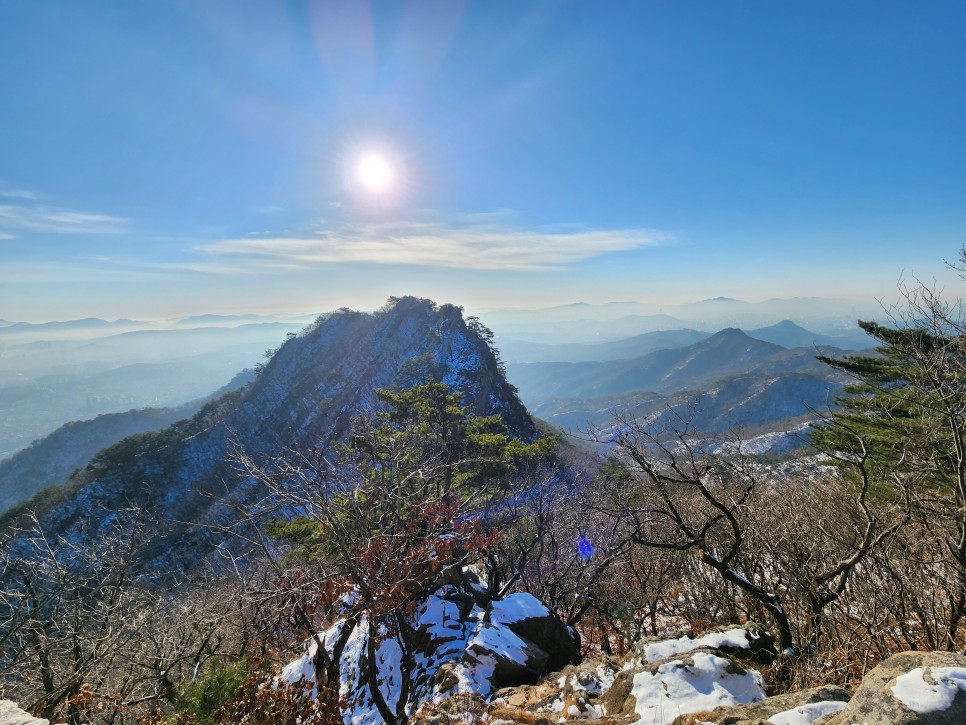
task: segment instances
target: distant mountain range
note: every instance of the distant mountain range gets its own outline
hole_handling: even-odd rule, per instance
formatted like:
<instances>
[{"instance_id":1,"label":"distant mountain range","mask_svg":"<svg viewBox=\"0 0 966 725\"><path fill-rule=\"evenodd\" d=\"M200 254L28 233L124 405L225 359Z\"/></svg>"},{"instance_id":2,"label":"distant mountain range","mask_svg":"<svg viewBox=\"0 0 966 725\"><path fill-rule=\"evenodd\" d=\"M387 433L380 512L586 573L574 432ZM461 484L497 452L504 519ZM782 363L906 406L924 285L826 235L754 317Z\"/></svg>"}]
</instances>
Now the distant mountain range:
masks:
<instances>
[{"instance_id":1,"label":"distant mountain range","mask_svg":"<svg viewBox=\"0 0 966 725\"><path fill-rule=\"evenodd\" d=\"M680 348L711 337L713 333L688 329L678 329L644 333L619 340L594 344L569 343L553 344L510 339L500 340L499 345L502 357L509 362L601 362L637 358L659 349ZM787 347L829 346L844 349L861 349L869 347L874 341L859 328L854 334L831 336L812 332L788 320L784 320L774 325L745 331L749 337Z\"/></svg>"},{"instance_id":2,"label":"distant mountain range","mask_svg":"<svg viewBox=\"0 0 966 725\"><path fill-rule=\"evenodd\" d=\"M835 358L847 353L836 347L811 345L786 348L774 342L757 339L737 329L725 329L687 346L655 350L637 358L581 362L508 363L508 374L529 409L539 418L566 431L578 433L594 428L605 432L629 419L647 419L649 427L668 435L686 420L705 435L765 436L755 444L757 452L786 451L805 444L798 432L834 404L848 378L816 359L817 354ZM812 338L811 334L792 324L781 324L753 332L790 343ZM650 344L654 338L645 336L624 342ZM617 344L593 346L618 351Z\"/></svg>"},{"instance_id":3,"label":"distant mountain range","mask_svg":"<svg viewBox=\"0 0 966 725\"><path fill-rule=\"evenodd\" d=\"M639 358L600 362L508 363L509 378L520 390L522 398L531 406L549 397L591 397L639 390L666 393L687 389L700 389L718 380L754 369L760 372L821 372L825 367L815 359L816 354L834 354L841 351L829 348L797 348L789 350L777 344L756 339L737 329L726 329L686 347L656 350Z\"/></svg>"},{"instance_id":4,"label":"distant mountain range","mask_svg":"<svg viewBox=\"0 0 966 725\"><path fill-rule=\"evenodd\" d=\"M604 361L636 358L658 349L683 347L707 338L711 333L693 330L684 329L644 333L620 340L595 344L571 343L556 344L532 342L511 339L498 341L501 355L506 362L575 362Z\"/></svg>"},{"instance_id":5,"label":"distant mountain range","mask_svg":"<svg viewBox=\"0 0 966 725\"><path fill-rule=\"evenodd\" d=\"M876 319L884 315L878 304L819 298L774 299L753 303L727 298L714 298L688 304L658 304L631 302L619 302L596 305L583 303L531 310L497 310L479 314L480 319L492 329L500 340L520 340L545 343L591 343L606 342L654 331L681 329L714 331L733 326L748 330L766 327L787 320L822 335L839 336L854 333L858 319Z\"/></svg>"},{"instance_id":6,"label":"distant mountain range","mask_svg":"<svg viewBox=\"0 0 966 725\"><path fill-rule=\"evenodd\" d=\"M667 431L687 420L698 430L709 435L727 435L739 433L744 438L765 434L799 429L802 424L817 418L810 410L827 411L842 388L840 383L805 374L790 373L775 375L761 375L750 373L721 380L706 390L689 390L668 394L641 391L589 398L562 398L548 399L530 409L538 418L567 431L579 433L586 430L616 431L625 419L646 419L656 431Z\"/></svg>"},{"instance_id":7,"label":"distant mountain range","mask_svg":"<svg viewBox=\"0 0 966 725\"><path fill-rule=\"evenodd\" d=\"M808 330L789 320L783 320L771 326L747 330L746 333L751 337L790 348L795 347L829 346L852 350L867 349L877 342L858 327L853 331L835 335L825 335Z\"/></svg>"},{"instance_id":8,"label":"distant mountain range","mask_svg":"<svg viewBox=\"0 0 966 725\"><path fill-rule=\"evenodd\" d=\"M126 319L120 319L113 321L109 321L98 318L85 318L76 320L62 321L55 321L39 323L17 322L5 323L0 326L0 335L11 335L19 333L49 333L60 332L103 331L107 330L137 327L142 327L148 324L134 320Z\"/></svg>"},{"instance_id":9,"label":"distant mountain range","mask_svg":"<svg viewBox=\"0 0 966 725\"><path fill-rule=\"evenodd\" d=\"M244 324L274 323L293 324L299 324L303 325L315 319L316 315L297 315L293 316L285 315L250 314L229 315L209 314L203 314L180 319L174 323L174 327L232 327Z\"/></svg>"}]
</instances>

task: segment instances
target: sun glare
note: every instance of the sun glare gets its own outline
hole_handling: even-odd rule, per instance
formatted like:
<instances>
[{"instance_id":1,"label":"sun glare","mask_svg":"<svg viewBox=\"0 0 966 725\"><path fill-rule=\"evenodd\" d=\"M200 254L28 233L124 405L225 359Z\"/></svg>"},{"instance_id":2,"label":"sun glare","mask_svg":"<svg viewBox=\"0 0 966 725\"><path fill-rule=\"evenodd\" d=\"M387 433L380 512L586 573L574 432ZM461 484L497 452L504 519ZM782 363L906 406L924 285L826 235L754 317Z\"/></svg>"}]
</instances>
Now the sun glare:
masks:
<instances>
[{"instance_id":1,"label":"sun glare","mask_svg":"<svg viewBox=\"0 0 966 725\"><path fill-rule=\"evenodd\" d=\"M385 158L376 154L368 154L361 159L357 166L357 177L359 181L366 190L375 193L386 191L391 185L393 181L393 169Z\"/></svg>"}]
</instances>

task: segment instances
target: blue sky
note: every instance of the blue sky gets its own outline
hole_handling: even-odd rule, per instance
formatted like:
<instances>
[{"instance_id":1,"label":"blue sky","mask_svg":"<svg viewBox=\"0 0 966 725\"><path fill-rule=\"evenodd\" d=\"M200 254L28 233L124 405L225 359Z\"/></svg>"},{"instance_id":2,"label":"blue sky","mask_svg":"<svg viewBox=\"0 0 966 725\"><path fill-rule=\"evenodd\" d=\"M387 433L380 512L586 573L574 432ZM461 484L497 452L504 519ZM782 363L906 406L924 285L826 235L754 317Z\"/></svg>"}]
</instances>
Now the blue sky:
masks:
<instances>
[{"instance_id":1,"label":"blue sky","mask_svg":"<svg viewBox=\"0 0 966 725\"><path fill-rule=\"evenodd\" d=\"M955 2L739 0L599 2L296 2L240 0L35 0L0 3L0 319L37 320L86 316L160 318L203 312L313 312L343 306L374 308L390 295L417 294L475 309L621 300L678 302L725 295L754 301L777 296L895 297L895 278L914 273L957 294L962 282L943 268L966 239L966 3ZM367 192L354 173L361 156L380 153L395 171L387 191Z\"/></svg>"}]
</instances>

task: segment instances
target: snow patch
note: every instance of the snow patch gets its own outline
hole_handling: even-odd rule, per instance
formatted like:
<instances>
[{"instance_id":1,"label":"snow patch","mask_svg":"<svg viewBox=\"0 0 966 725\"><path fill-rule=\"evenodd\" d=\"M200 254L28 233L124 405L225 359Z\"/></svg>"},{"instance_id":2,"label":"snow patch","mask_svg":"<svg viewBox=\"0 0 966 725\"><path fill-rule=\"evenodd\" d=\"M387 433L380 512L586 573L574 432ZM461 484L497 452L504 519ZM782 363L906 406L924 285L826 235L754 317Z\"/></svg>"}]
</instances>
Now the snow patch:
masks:
<instances>
[{"instance_id":1,"label":"snow patch","mask_svg":"<svg viewBox=\"0 0 966 725\"><path fill-rule=\"evenodd\" d=\"M767 720L772 725L809 725L819 718L828 715L841 711L848 703L840 701L823 701L819 702L806 704L774 715Z\"/></svg>"},{"instance_id":2,"label":"snow patch","mask_svg":"<svg viewBox=\"0 0 966 725\"><path fill-rule=\"evenodd\" d=\"M489 623L482 623L468 643L464 660L468 664L461 664L458 669L459 682L458 691L475 693L485 698L490 696L492 689L491 679L498 661L491 654L478 654L482 652L491 652L500 657L513 662L527 662L526 643L507 628Z\"/></svg>"},{"instance_id":3,"label":"snow patch","mask_svg":"<svg viewBox=\"0 0 966 725\"><path fill-rule=\"evenodd\" d=\"M746 630L742 628L737 628L721 632L712 632L695 639L687 635L677 638L665 640L648 644L643 647L643 654L646 662L655 662L670 658L676 655L688 652L701 647L718 648L725 646L741 649L750 649L750 644Z\"/></svg>"},{"instance_id":4,"label":"snow patch","mask_svg":"<svg viewBox=\"0 0 966 725\"><path fill-rule=\"evenodd\" d=\"M379 690L389 709L395 712L401 696L402 684L403 650L395 637L388 637L379 644L376 656L378 671L377 681Z\"/></svg>"},{"instance_id":5,"label":"snow patch","mask_svg":"<svg viewBox=\"0 0 966 725\"><path fill-rule=\"evenodd\" d=\"M491 623L507 625L527 619L537 619L551 616L546 607L535 597L528 593L517 593L508 596L501 600L493 601L490 616Z\"/></svg>"},{"instance_id":6,"label":"snow patch","mask_svg":"<svg viewBox=\"0 0 966 725\"><path fill-rule=\"evenodd\" d=\"M313 640L308 640L305 653L300 657L287 664L282 670L279 679L289 684L296 684L301 681L314 683L315 677L314 666L313 662L317 651L317 643ZM313 687L312 695L314 698L316 694Z\"/></svg>"},{"instance_id":7,"label":"snow patch","mask_svg":"<svg viewBox=\"0 0 966 725\"><path fill-rule=\"evenodd\" d=\"M660 665L655 673L645 672L636 674L633 679L632 694L636 700L635 711L641 722L663 725L670 723L679 715L705 710L712 710L717 707L755 702L765 698L764 682L759 672L750 670L743 674L733 674L728 671L732 664L726 659L702 652L693 654L693 666L677 659Z\"/></svg>"},{"instance_id":8,"label":"snow patch","mask_svg":"<svg viewBox=\"0 0 966 725\"><path fill-rule=\"evenodd\" d=\"M966 668L954 667L934 667L930 668L916 668L896 678L896 685L891 688L896 699L909 709L921 714L946 710L950 707L959 691L966 690Z\"/></svg>"}]
</instances>

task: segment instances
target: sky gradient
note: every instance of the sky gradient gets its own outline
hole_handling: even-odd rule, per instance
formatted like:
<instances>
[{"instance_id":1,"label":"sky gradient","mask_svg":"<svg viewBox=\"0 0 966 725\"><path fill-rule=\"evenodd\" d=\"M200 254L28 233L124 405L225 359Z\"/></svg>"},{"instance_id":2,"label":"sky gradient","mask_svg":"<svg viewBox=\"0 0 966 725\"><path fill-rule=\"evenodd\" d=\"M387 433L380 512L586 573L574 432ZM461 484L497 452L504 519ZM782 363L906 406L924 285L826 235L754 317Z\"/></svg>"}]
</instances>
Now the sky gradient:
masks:
<instances>
[{"instance_id":1,"label":"sky gradient","mask_svg":"<svg viewBox=\"0 0 966 725\"><path fill-rule=\"evenodd\" d=\"M157 319L201 313L312 312L342 307L375 308L391 295L415 294L479 309L623 300L682 302L722 295L750 300L792 296L895 297L896 277L915 274L958 295L963 282L943 268L966 241L966 4L961 2L684 0L617 2L325 2L266 0L85 0L0 3L0 319L36 321L94 316ZM394 169L394 181L384 193L367 192L354 177L355 164L367 153L380 153Z\"/></svg>"}]
</instances>

